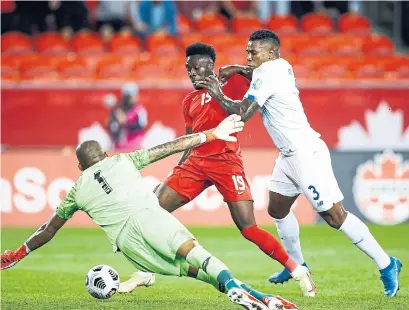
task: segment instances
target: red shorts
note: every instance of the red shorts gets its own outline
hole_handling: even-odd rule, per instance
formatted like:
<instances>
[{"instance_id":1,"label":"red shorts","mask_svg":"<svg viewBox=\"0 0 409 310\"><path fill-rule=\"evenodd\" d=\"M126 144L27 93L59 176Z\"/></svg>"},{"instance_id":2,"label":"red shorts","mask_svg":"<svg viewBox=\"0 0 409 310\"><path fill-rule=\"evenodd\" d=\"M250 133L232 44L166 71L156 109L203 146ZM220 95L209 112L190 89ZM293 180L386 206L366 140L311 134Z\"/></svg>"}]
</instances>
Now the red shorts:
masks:
<instances>
[{"instance_id":1,"label":"red shorts","mask_svg":"<svg viewBox=\"0 0 409 310\"><path fill-rule=\"evenodd\" d=\"M182 165L176 166L164 182L179 194L183 200L188 201L192 200L204 190L214 184L218 191L222 194L225 202L232 202L246 200L253 200L248 182L245 175L242 161L240 157L236 155L232 156L226 156L223 154L223 160L215 156L211 157L197 157L189 156Z\"/></svg>"}]
</instances>

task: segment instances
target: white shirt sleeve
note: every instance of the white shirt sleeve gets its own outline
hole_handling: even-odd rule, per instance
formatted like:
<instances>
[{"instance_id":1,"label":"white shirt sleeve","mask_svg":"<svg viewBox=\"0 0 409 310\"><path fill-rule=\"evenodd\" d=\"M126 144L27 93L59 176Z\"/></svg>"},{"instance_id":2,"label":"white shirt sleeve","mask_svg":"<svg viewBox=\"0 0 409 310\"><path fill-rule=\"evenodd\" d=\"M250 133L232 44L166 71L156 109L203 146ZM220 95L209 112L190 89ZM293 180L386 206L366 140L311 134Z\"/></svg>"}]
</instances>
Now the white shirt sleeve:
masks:
<instances>
[{"instance_id":1,"label":"white shirt sleeve","mask_svg":"<svg viewBox=\"0 0 409 310\"><path fill-rule=\"evenodd\" d=\"M267 78L267 72L260 68L254 70L252 79L250 87L244 97L250 100L258 103L261 108L265 103L268 98L273 95L273 90L271 86L271 80Z\"/></svg>"}]
</instances>

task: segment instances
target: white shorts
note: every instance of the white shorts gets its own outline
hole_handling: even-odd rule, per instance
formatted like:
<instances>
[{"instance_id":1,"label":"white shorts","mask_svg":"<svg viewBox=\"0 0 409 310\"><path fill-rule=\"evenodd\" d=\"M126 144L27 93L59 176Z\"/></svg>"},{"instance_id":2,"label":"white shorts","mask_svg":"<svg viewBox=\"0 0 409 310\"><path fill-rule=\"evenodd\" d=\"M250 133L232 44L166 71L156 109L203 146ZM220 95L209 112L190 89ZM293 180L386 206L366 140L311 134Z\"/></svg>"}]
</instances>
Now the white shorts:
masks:
<instances>
[{"instance_id":1,"label":"white shorts","mask_svg":"<svg viewBox=\"0 0 409 310\"><path fill-rule=\"evenodd\" d=\"M268 188L269 190L285 196L293 197L303 193L310 203L317 212L321 212L329 210L333 204L343 200L344 196L340 190L332 169L330 153L326 144L320 138L313 142L313 143L297 149L296 154L289 156L279 155L272 173L272 178L269 183Z\"/></svg>"}]
</instances>

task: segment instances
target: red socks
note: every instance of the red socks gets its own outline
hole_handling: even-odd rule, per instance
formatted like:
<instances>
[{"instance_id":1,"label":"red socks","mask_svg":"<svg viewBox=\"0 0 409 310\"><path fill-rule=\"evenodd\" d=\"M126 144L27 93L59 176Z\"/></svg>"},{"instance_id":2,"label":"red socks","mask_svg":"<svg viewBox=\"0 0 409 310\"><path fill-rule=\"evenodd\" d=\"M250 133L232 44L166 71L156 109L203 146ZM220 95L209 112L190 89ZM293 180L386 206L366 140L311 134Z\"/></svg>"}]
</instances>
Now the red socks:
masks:
<instances>
[{"instance_id":1,"label":"red socks","mask_svg":"<svg viewBox=\"0 0 409 310\"><path fill-rule=\"evenodd\" d=\"M254 243L266 254L279 262L291 272L297 267L297 263L292 259L278 240L271 234L264 230L260 229L256 224L252 226L244 229L241 232L244 237L250 241Z\"/></svg>"}]
</instances>

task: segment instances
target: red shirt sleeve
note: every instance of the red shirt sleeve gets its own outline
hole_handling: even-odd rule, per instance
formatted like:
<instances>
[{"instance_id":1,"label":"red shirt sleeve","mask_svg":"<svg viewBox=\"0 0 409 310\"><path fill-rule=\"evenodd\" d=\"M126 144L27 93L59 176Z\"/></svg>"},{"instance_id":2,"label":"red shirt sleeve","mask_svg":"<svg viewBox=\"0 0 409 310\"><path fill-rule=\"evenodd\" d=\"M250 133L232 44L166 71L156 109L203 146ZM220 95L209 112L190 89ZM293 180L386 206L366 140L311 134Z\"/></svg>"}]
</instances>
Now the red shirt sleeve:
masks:
<instances>
[{"instance_id":1,"label":"red shirt sleeve","mask_svg":"<svg viewBox=\"0 0 409 310\"><path fill-rule=\"evenodd\" d=\"M184 117L185 123L185 127L192 127L192 120L190 116L189 115L190 97L191 96L186 96L183 101L182 104L183 115Z\"/></svg>"}]
</instances>

